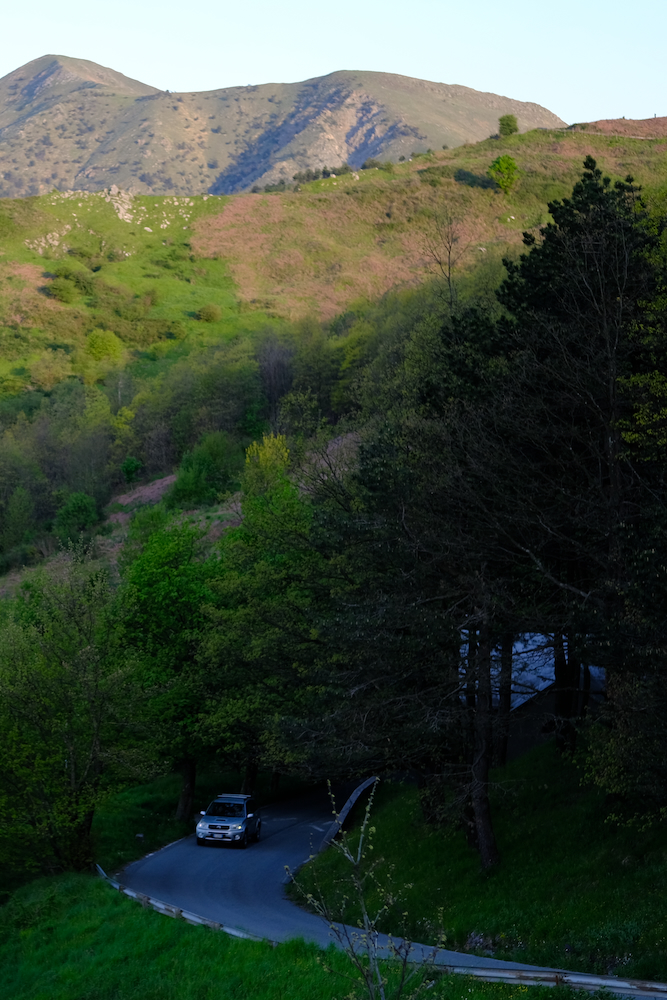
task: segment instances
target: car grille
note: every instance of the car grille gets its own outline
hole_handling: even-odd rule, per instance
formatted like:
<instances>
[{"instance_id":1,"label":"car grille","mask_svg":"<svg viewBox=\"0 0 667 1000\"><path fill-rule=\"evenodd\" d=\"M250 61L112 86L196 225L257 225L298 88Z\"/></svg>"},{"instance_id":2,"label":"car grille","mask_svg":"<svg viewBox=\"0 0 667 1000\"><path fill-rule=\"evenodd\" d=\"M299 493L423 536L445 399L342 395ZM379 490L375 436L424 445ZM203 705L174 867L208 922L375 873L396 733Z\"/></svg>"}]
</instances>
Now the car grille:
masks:
<instances>
[{"instance_id":1,"label":"car grille","mask_svg":"<svg viewBox=\"0 0 667 1000\"><path fill-rule=\"evenodd\" d=\"M229 825L219 825L209 824L209 829L218 830L229 830Z\"/></svg>"}]
</instances>

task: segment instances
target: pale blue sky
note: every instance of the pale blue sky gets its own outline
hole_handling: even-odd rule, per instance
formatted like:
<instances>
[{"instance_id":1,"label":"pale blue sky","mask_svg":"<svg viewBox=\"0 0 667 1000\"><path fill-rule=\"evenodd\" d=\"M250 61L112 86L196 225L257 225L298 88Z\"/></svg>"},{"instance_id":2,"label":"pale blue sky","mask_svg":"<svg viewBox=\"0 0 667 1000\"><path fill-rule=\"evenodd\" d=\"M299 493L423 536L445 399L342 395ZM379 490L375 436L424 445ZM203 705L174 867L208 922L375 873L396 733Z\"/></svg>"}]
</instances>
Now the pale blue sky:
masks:
<instances>
[{"instance_id":1,"label":"pale blue sky","mask_svg":"<svg viewBox=\"0 0 667 1000\"><path fill-rule=\"evenodd\" d=\"M638 0L634 3L564 0L549 5L542 0L473 0L467 3L448 0L368 0L360 3L301 0L215 0L146 2L142 0L57 0L8 3L3 6L0 76L41 55L55 53L90 59L165 90L203 90L226 86L296 81L342 69L386 71L493 92L544 105L570 123L610 117L642 118L667 115L667 77L664 50L667 33L667 3Z\"/></svg>"}]
</instances>

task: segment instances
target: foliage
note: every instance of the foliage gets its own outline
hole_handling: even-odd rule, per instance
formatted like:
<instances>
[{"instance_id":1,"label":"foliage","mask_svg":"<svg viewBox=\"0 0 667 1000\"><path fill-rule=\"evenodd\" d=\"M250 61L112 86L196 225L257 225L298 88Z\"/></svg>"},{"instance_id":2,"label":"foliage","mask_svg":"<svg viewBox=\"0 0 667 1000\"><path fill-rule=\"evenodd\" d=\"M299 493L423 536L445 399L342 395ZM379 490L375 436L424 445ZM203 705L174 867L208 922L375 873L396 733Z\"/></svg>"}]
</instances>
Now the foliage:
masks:
<instances>
[{"instance_id":1,"label":"foliage","mask_svg":"<svg viewBox=\"0 0 667 1000\"><path fill-rule=\"evenodd\" d=\"M57 512L54 523L56 532L62 541L74 541L79 535L92 527L98 520L97 507L94 498L82 492L77 492L70 495Z\"/></svg>"},{"instance_id":2,"label":"foliage","mask_svg":"<svg viewBox=\"0 0 667 1000\"><path fill-rule=\"evenodd\" d=\"M242 459L242 450L224 431L217 431L204 436L200 442L192 451L185 454L180 465L177 479L164 500L168 508L204 506L210 504L222 494L230 489L240 470Z\"/></svg>"},{"instance_id":3,"label":"foliage","mask_svg":"<svg viewBox=\"0 0 667 1000\"><path fill-rule=\"evenodd\" d=\"M507 137L518 132L518 125L516 116L512 114L507 114L499 117L499 126L498 130L501 138Z\"/></svg>"},{"instance_id":4,"label":"foliage","mask_svg":"<svg viewBox=\"0 0 667 1000\"><path fill-rule=\"evenodd\" d=\"M664 980L667 975L667 912L662 891L666 868L664 824L649 830L620 828L606 822L604 792L580 780L582 773L572 761L557 754L553 741L493 772L492 807L502 860L491 876L480 869L478 854L468 845L461 830L435 829L425 821L417 786L383 782L376 797L373 818L373 856L381 857L401 889L401 898L378 923L381 931L395 933L403 926L410 939L436 945L444 931L446 948L484 954L500 959L598 974ZM297 875L303 891L334 901L347 881L349 865L335 849L318 855ZM347 921L355 926L362 916L358 903L348 889ZM348 835L354 846L364 810L356 807ZM381 908L383 896L371 888L365 895L370 910ZM299 895L290 887L290 897L297 902Z\"/></svg>"},{"instance_id":5,"label":"foliage","mask_svg":"<svg viewBox=\"0 0 667 1000\"><path fill-rule=\"evenodd\" d=\"M120 469L125 479L126 483L130 484L134 482L138 479L142 468L142 464L138 459L133 456L128 456L121 464Z\"/></svg>"},{"instance_id":6,"label":"foliage","mask_svg":"<svg viewBox=\"0 0 667 1000\"><path fill-rule=\"evenodd\" d=\"M303 714L302 706L311 700L316 683L316 660L319 644L309 613L321 566L308 541L311 512L289 475L290 458L284 436L266 435L248 448L243 479L242 525L228 532L221 541L219 571L213 586L215 597L208 609L210 624L200 653L208 681L207 715L201 724L203 739L216 746L221 757L246 771L246 780L251 788L259 765L273 766L276 770L308 774L300 747L294 741L289 721ZM308 680L306 663L312 668Z\"/></svg>"},{"instance_id":7,"label":"foliage","mask_svg":"<svg viewBox=\"0 0 667 1000\"><path fill-rule=\"evenodd\" d=\"M63 567L47 576L37 577L11 605L3 617L0 647L0 680L1 746L0 805L3 835L0 842L5 870L86 868L91 862L91 825L96 808L116 778L136 774L143 758L132 738L133 663L121 646L118 615L114 608L106 574L90 566L85 555L73 549Z\"/></svg>"},{"instance_id":8,"label":"foliage","mask_svg":"<svg viewBox=\"0 0 667 1000\"><path fill-rule=\"evenodd\" d=\"M504 194L509 194L515 183L518 172L518 168L515 160L507 154L503 154L495 159L489 168L488 172L490 177L497 185Z\"/></svg>"},{"instance_id":9,"label":"foliage","mask_svg":"<svg viewBox=\"0 0 667 1000\"><path fill-rule=\"evenodd\" d=\"M87 338L86 349L93 359L97 361L109 360L115 362L121 361L123 353L123 346L120 340L112 331L97 328L92 330Z\"/></svg>"},{"instance_id":10,"label":"foliage","mask_svg":"<svg viewBox=\"0 0 667 1000\"><path fill-rule=\"evenodd\" d=\"M409 984L414 982L417 988L409 991L410 998L417 997L425 986L423 972L418 966L408 967L413 944L404 938L398 940L390 936L387 949L381 947L379 925L390 910L395 910L397 898L378 874L382 859L373 854L373 836L377 830L371 825L371 812L377 784L377 779L369 795L359 830L353 842L345 830L341 829L339 836L332 841L331 847L339 856L344 866L344 872L337 881L337 899L301 890L304 900L327 924L333 936L355 970L356 975L349 977L352 982L361 982L365 996L372 1000L398 1000L405 995ZM353 905L361 914L356 930L345 924L352 895ZM385 953L394 961L393 975L389 978L387 963L381 959ZM379 899L377 912L374 905L369 903L369 890ZM339 821L332 795L333 815ZM297 892L301 889L297 878L295 882ZM293 873L288 870L288 874L294 879Z\"/></svg>"},{"instance_id":11,"label":"foliage","mask_svg":"<svg viewBox=\"0 0 667 1000\"><path fill-rule=\"evenodd\" d=\"M211 323L220 321L222 317L222 311L218 305L214 303L209 303L201 306L197 313L197 318L200 320Z\"/></svg>"}]
</instances>

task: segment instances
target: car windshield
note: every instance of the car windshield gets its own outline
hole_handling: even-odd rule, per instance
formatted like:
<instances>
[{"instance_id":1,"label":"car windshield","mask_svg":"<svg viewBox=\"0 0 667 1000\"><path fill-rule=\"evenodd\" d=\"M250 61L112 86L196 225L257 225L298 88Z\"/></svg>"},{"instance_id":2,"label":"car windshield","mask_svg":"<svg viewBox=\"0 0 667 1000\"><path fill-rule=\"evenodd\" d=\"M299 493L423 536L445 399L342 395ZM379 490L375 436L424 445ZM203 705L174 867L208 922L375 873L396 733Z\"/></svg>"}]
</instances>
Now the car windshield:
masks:
<instances>
[{"instance_id":1,"label":"car windshield","mask_svg":"<svg viewBox=\"0 0 667 1000\"><path fill-rule=\"evenodd\" d=\"M245 807L243 802L217 801L213 801L209 806L205 815L228 818L243 818L245 815Z\"/></svg>"}]
</instances>

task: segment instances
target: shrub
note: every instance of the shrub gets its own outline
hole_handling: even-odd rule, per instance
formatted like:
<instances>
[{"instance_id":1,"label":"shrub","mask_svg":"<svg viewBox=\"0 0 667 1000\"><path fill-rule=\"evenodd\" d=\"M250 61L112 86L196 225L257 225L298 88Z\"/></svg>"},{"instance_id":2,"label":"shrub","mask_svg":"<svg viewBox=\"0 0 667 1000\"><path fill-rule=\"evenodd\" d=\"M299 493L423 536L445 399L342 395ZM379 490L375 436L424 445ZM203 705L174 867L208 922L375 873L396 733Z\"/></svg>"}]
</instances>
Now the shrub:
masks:
<instances>
[{"instance_id":1,"label":"shrub","mask_svg":"<svg viewBox=\"0 0 667 1000\"><path fill-rule=\"evenodd\" d=\"M311 168L298 172L293 175L293 180L299 183L307 183L318 180L322 177L322 171L315 169L309 169Z\"/></svg>"},{"instance_id":2,"label":"shrub","mask_svg":"<svg viewBox=\"0 0 667 1000\"><path fill-rule=\"evenodd\" d=\"M499 133L501 137L506 137L518 132L518 125L516 116L512 114L507 114L499 117Z\"/></svg>"},{"instance_id":3,"label":"shrub","mask_svg":"<svg viewBox=\"0 0 667 1000\"><path fill-rule=\"evenodd\" d=\"M489 169L489 175L491 178L505 194L508 194L515 182L518 171L517 165L514 159L510 156L505 154L497 158L491 165Z\"/></svg>"},{"instance_id":4,"label":"shrub","mask_svg":"<svg viewBox=\"0 0 667 1000\"><path fill-rule=\"evenodd\" d=\"M96 328L87 336L86 349L87 353L97 361L107 360L118 361L122 358L123 352L123 347L122 343L113 331Z\"/></svg>"},{"instance_id":5,"label":"shrub","mask_svg":"<svg viewBox=\"0 0 667 1000\"><path fill-rule=\"evenodd\" d=\"M64 277L55 277L48 288L48 294L53 298L65 304L72 304L76 298L76 292L73 284Z\"/></svg>"},{"instance_id":6,"label":"shrub","mask_svg":"<svg viewBox=\"0 0 667 1000\"><path fill-rule=\"evenodd\" d=\"M95 500L87 494L82 492L71 493L71 495L57 512L54 523L55 532L61 541L75 540L79 534L88 530L98 521L98 515Z\"/></svg>"},{"instance_id":7,"label":"shrub","mask_svg":"<svg viewBox=\"0 0 667 1000\"><path fill-rule=\"evenodd\" d=\"M142 467L141 461L132 456L128 456L123 462L120 467L124 477L127 483L130 484L137 480Z\"/></svg>"},{"instance_id":8,"label":"shrub","mask_svg":"<svg viewBox=\"0 0 667 1000\"><path fill-rule=\"evenodd\" d=\"M225 432L217 431L206 435L194 449L183 456L176 481L164 500L168 508L210 505L215 501L218 494L230 488L236 474L241 467L243 460L242 449Z\"/></svg>"},{"instance_id":9,"label":"shrub","mask_svg":"<svg viewBox=\"0 0 667 1000\"><path fill-rule=\"evenodd\" d=\"M210 303L202 306L196 314L198 319L205 322L218 322L222 316L221 308L216 304Z\"/></svg>"}]
</instances>

